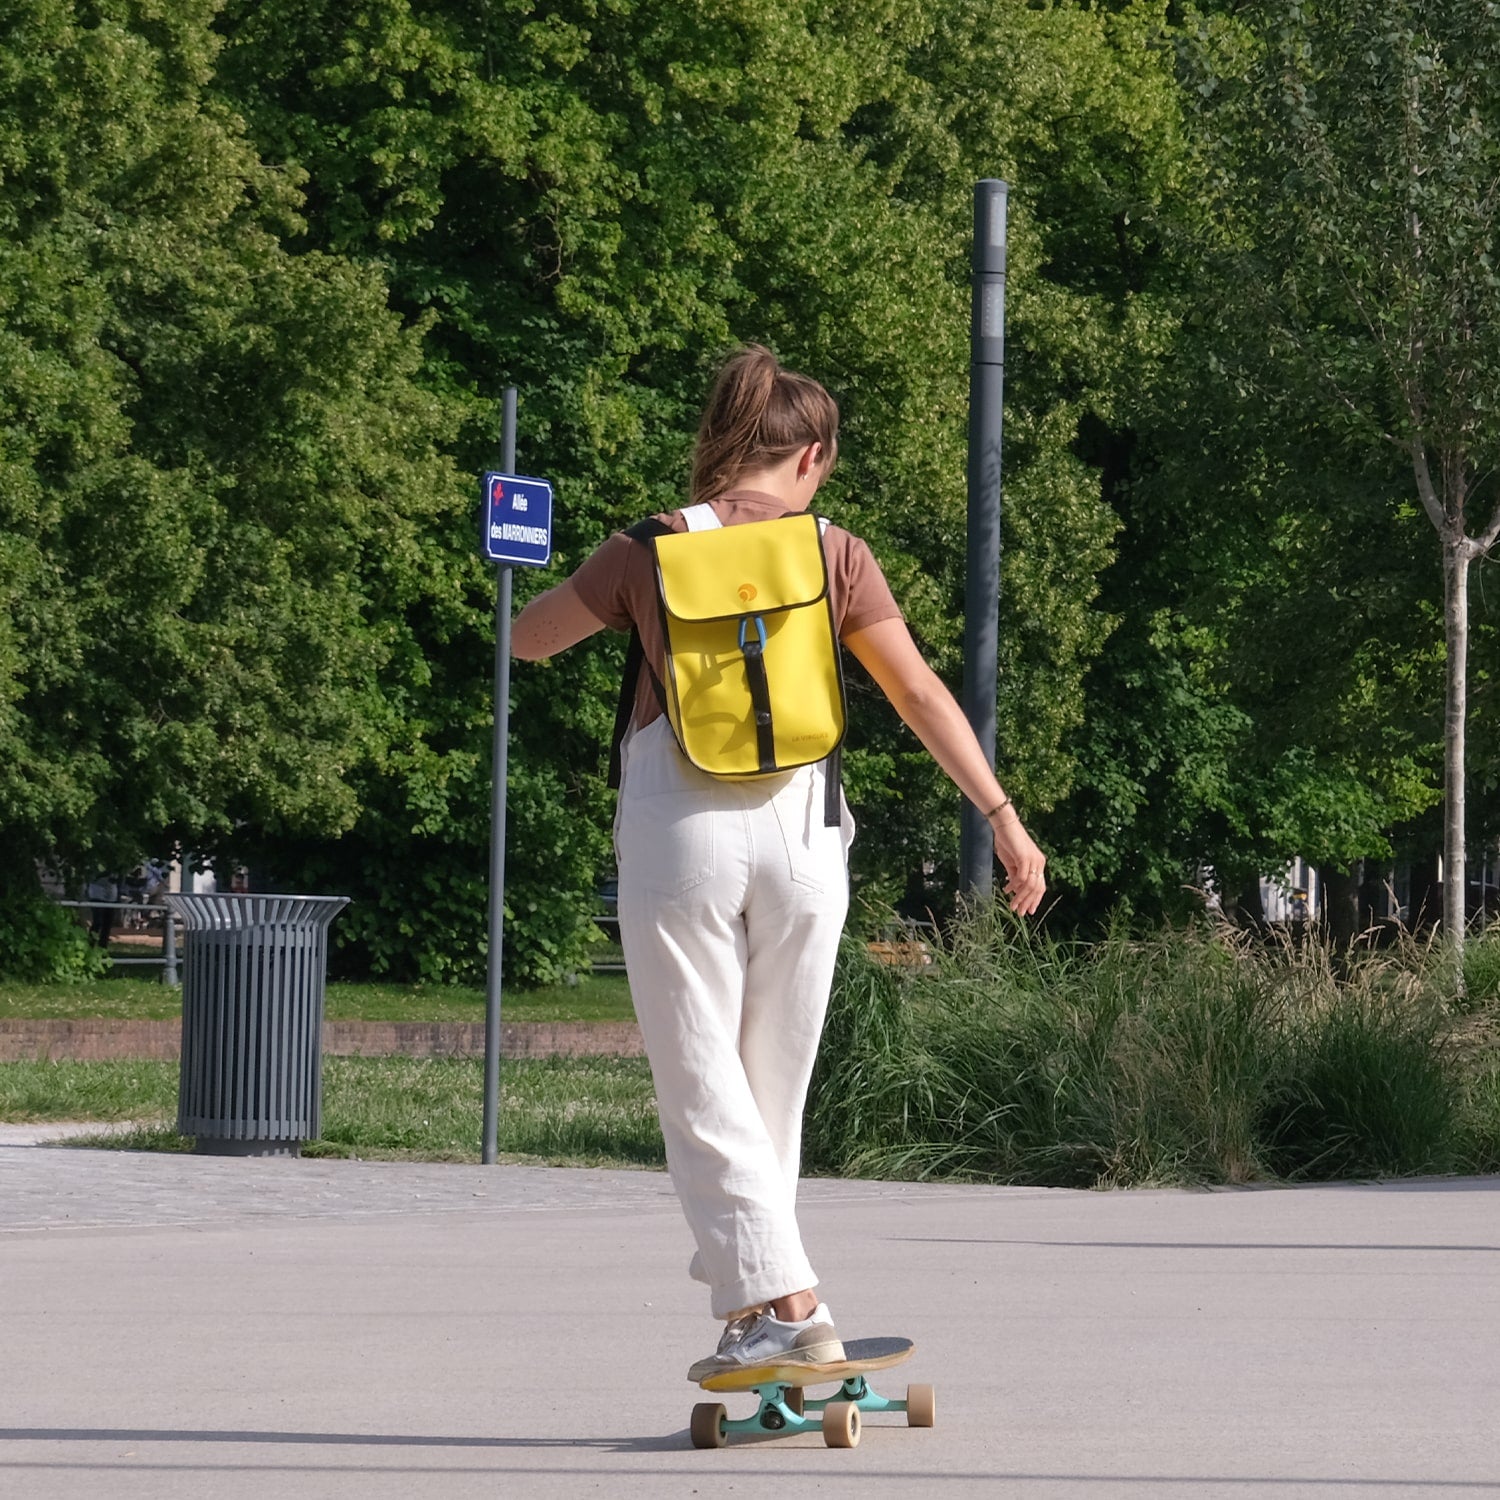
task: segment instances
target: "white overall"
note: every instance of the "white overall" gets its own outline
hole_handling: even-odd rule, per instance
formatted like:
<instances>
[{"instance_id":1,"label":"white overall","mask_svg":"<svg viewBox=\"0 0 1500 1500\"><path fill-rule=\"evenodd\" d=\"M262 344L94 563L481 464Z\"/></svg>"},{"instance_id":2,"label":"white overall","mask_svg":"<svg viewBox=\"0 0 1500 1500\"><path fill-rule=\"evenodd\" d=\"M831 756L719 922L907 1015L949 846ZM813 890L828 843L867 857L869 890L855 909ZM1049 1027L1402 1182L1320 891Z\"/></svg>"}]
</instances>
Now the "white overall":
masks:
<instances>
[{"instance_id":1,"label":"white overall","mask_svg":"<svg viewBox=\"0 0 1500 1500\"><path fill-rule=\"evenodd\" d=\"M847 852L855 827L845 804L840 827L826 827L824 766L818 764L766 779L729 781L699 771L684 759L663 716L627 740L615 829L621 936L634 1004L651 1064L671 1177L697 1244L691 1274L710 1286L712 1313L719 1318L817 1284L798 1230L795 1210L804 1101L820 1037L848 900Z\"/></svg>"}]
</instances>

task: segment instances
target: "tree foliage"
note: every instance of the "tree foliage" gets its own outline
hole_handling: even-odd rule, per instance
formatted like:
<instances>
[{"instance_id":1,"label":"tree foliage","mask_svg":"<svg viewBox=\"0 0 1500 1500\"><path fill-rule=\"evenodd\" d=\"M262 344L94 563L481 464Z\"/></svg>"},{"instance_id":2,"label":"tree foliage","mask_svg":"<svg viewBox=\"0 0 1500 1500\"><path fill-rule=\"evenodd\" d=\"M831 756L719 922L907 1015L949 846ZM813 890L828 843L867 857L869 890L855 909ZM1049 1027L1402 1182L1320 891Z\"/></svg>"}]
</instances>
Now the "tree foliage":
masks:
<instances>
[{"instance_id":1,"label":"tree foliage","mask_svg":"<svg viewBox=\"0 0 1500 1500\"><path fill-rule=\"evenodd\" d=\"M832 387L845 414L841 460L819 507L872 542L924 650L951 684L961 675L971 184L998 175L1012 182L999 720L1001 775L1047 845L1072 918L1125 901L1143 914L1171 911L1203 865L1234 882L1298 854L1339 865L1386 852L1436 798L1444 667L1425 514L1435 499L1483 538L1494 382L1492 90L1498 8L1331 1L1275 8L1012 0L491 0L477 7L446 0L0 0L0 803L7 848L82 872L174 846L239 859L276 884L355 896L336 930L340 966L407 977L474 979L484 968L494 584L474 545L475 475L495 463L501 390L521 391L519 466L556 484L556 564L516 577L519 601L575 565L615 528L682 501L692 426L716 360L739 340L758 339ZM607 640L513 672L507 976L522 981L566 975L586 960L611 808L601 775L622 644ZM861 826L854 877L869 898L941 906L954 883L957 797L867 682L856 675L846 783ZM1492 628L1482 596L1475 616L1479 784L1500 765L1487 697Z\"/></svg>"},{"instance_id":2,"label":"tree foliage","mask_svg":"<svg viewBox=\"0 0 1500 1500\"><path fill-rule=\"evenodd\" d=\"M421 340L389 310L382 278L348 260L285 247L299 227L295 179L261 163L236 120L206 92L216 56L209 4L102 3L85 11L62 0L11 0L0 72L0 340L0 592L0 816L9 853L22 861L48 854L75 869L109 867L179 843L197 849L241 827L334 834L351 825L359 807L347 772L378 752L394 726L377 684L382 671L419 670L401 614L419 596L440 608L454 587L441 533L468 492L441 450L456 429L455 410L417 381Z\"/></svg>"},{"instance_id":3,"label":"tree foliage","mask_svg":"<svg viewBox=\"0 0 1500 1500\"><path fill-rule=\"evenodd\" d=\"M682 500L689 438L714 360L737 339L762 339L833 387L845 411L843 458L819 505L873 544L926 650L955 683L961 634L970 190L977 175L1015 176L1012 265L1015 366L1010 389L1002 724L1007 772L1019 795L1040 809L1066 796L1075 774L1064 736L1081 718L1081 676L1111 625L1090 603L1116 525L1076 439L1084 416L1111 408L1133 357L1162 336L1130 266L1141 250L1128 226L1130 207L1161 192L1165 170L1156 159L1170 111L1170 60L1139 45L1160 15L1148 5L1111 18L1066 7L719 3L688 10L650 0L488 9L401 3L359 9L289 0L225 8L220 88L247 119L264 155L308 174L307 244L379 265L409 317L428 312L427 380L477 398L459 460L475 470L493 460L493 403L507 380L521 389L521 466L557 484L558 571L573 565L613 529ZM608 806L598 779L619 650L609 645L516 671L512 765L536 793L512 828L510 868L526 903L555 897L561 868L584 904ZM848 788L866 829L856 851L856 879L888 895L925 861L952 866L954 796L866 685L859 684ZM418 793L442 805L429 826L478 868L484 691L482 621L461 646L469 670L443 674L443 702L462 696L465 731L422 744L382 787L366 786L350 848L401 850L403 810ZM1002 111L976 104L979 87L1014 100ZM556 576L520 579L521 596ZM1101 275L1101 252L1121 265Z\"/></svg>"},{"instance_id":4,"label":"tree foliage","mask_svg":"<svg viewBox=\"0 0 1500 1500\"><path fill-rule=\"evenodd\" d=\"M1461 933L1464 895L1464 764L1469 568L1500 536L1493 475L1500 434L1492 397L1500 354L1492 313L1498 284L1492 258L1500 206L1500 125L1492 82L1500 50L1500 6L1372 4L1362 0L1320 0L1237 21L1208 20L1190 33L1185 51L1207 181L1202 234L1227 293L1215 323L1216 365L1260 423L1279 428L1276 447L1299 458L1274 487L1284 503L1270 538L1289 553L1266 570L1288 599L1289 561L1315 563L1322 585L1341 605L1320 635L1326 645L1283 710L1322 762L1349 772L1318 811L1326 827L1342 812L1350 836L1328 840L1333 861L1343 865L1380 831L1432 802L1434 782L1444 783L1447 805L1448 927ZM1439 535L1440 574L1420 536L1429 520ZM1447 765L1437 776L1433 746L1442 744ZM1446 665L1446 702L1433 667Z\"/></svg>"}]
</instances>

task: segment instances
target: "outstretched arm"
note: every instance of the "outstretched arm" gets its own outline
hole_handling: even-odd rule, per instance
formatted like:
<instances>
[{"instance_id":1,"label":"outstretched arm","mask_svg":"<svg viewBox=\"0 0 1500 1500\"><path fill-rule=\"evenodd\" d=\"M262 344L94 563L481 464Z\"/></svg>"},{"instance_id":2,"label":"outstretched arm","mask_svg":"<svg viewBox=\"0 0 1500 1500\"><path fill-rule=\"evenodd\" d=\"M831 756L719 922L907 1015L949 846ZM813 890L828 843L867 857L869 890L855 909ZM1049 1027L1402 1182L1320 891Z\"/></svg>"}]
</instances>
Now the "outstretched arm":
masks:
<instances>
[{"instance_id":1,"label":"outstretched arm","mask_svg":"<svg viewBox=\"0 0 1500 1500\"><path fill-rule=\"evenodd\" d=\"M571 578L532 599L512 621L511 640L513 656L527 660L544 659L571 646L604 628L604 622L597 618L581 600Z\"/></svg>"},{"instance_id":2,"label":"outstretched arm","mask_svg":"<svg viewBox=\"0 0 1500 1500\"><path fill-rule=\"evenodd\" d=\"M998 782L963 713L950 692L922 658L903 620L891 617L848 635L843 642L867 671L935 760L971 802L988 814L996 852L1008 875L1006 888L1013 910L1025 916L1037 910L1045 890L1045 857L1026 832L1015 809Z\"/></svg>"}]
</instances>

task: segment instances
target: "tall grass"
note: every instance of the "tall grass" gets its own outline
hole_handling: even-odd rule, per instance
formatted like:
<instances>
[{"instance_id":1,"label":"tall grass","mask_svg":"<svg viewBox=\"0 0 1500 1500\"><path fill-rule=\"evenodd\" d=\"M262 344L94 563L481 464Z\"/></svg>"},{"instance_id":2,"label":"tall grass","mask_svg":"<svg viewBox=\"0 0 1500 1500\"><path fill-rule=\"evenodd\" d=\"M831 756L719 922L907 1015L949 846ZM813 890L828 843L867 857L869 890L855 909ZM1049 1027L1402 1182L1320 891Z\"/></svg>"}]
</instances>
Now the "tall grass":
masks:
<instances>
[{"instance_id":1,"label":"tall grass","mask_svg":"<svg viewBox=\"0 0 1500 1500\"><path fill-rule=\"evenodd\" d=\"M1408 940L1392 951L1339 957L1313 943L1275 946L1209 927L1142 938L1120 930L1089 946L1035 934L994 906L967 913L922 970L886 966L852 940L843 951L809 1104L803 1160L810 1171L839 1175L945 1178L1077 1187L1305 1180L1500 1169L1500 936L1471 943L1461 997L1441 954ZM664 1157L645 1060L587 1058L505 1063L500 1150L510 1157L560 1163L660 1165ZM477 1160L482 1109L482 1065L473 1060L325 1059L323 1139L308 1154ZM150 1063L20 1063L0 1065L0 1119L146 1120L152 1129L114 1144L171 1148L177 1066Z\"/></svg>"},{"instance_id":2,"label":"tall grass","mask_svg":"<svg viewBox=\"0 0 1500 1500\"><path fill-rule=\"evenodd\" d=\"M1076 1187L1351 1177L1485 1169L1500 1153L1500 1076L1464 1065L1456 1039L1457 1009L1445 1000L1438 957L1410 941L1400 951L1339 960L1316 943L1272 945L1209 927L1139 938L1120 930L1089 946L1031 933L997 906L965 913L927 968L888 967L854 944L845 946L809 1107L805 1159L810 1169L849 1175L948 1177Z\"/></svg>"}]
</instances>

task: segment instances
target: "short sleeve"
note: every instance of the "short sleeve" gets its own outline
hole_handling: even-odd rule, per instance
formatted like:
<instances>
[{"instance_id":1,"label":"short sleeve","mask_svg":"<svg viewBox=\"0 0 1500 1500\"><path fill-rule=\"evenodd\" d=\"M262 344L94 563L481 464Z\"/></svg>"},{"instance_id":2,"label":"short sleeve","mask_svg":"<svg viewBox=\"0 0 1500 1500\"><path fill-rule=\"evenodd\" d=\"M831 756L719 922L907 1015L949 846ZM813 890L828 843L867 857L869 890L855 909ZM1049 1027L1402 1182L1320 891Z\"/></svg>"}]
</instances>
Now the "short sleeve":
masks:
<instances>
[{"instance_id":1,"label":"short sleeve","mask_svg":"<svg viewBox=\"0 0 1500 1500\"><path fill-rule=\"evenodd\" d=\"M830 549L830 568L836 603L842 605L838 616L840 639L881 621L903 616L880 567L866 542L840 529L836 534L840 545ZM830 527L830 535L835 535L835 529Z\"/></svg>"}]
</instances>

